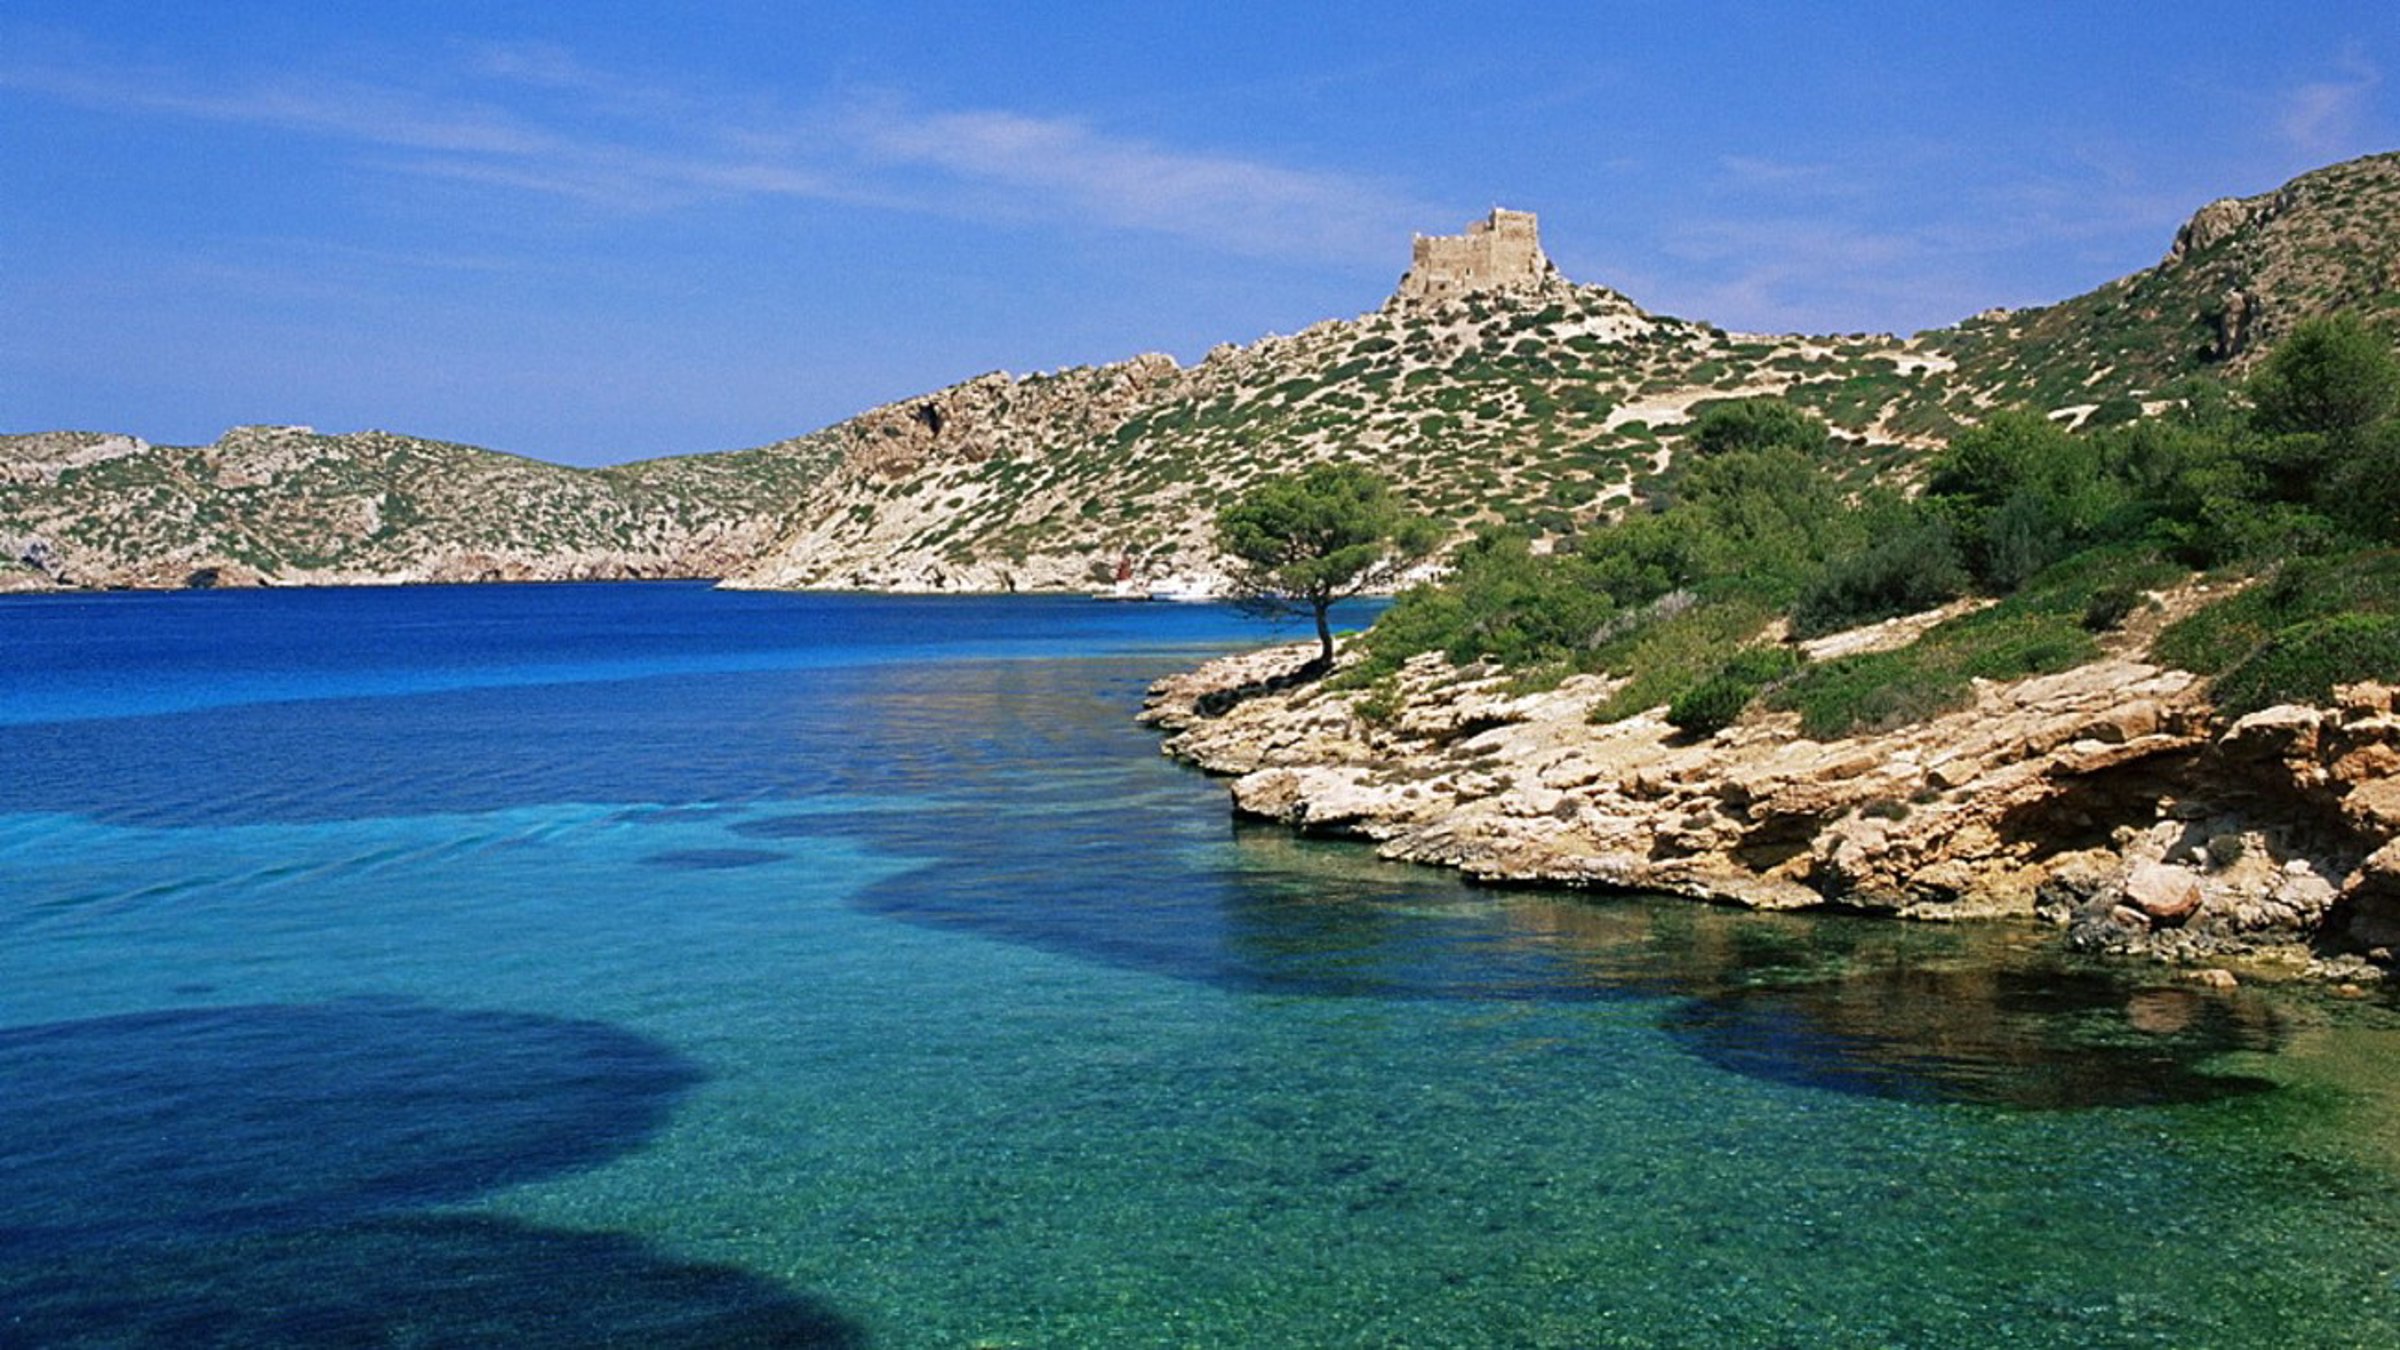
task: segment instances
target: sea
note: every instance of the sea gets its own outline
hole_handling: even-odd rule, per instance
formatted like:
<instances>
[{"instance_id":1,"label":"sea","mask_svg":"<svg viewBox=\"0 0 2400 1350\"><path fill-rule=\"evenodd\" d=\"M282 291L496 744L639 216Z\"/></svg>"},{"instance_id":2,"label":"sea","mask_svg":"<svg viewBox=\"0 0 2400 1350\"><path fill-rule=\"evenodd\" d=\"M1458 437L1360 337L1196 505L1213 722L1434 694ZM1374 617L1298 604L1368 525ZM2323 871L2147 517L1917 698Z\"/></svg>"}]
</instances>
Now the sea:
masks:
<instances>
[{"instance_id":1,"label":"sea","mask_svg":"<svg viewBox=\"0 0 2400 1350\"><path fill-rule=\"evenodd\" d=\"M2400 1010L2389 997L2257 981L2221 994L2152 967L2078 962L2042 927L1739 913L1663 898L1494 889L1231 818L1223 784L1167 761L1134 718L1148 682L1224 651L1306 636L1229 607L1037 597L926 598L750 593L663 583L28 596L0 600L0 1346L2389 1346L2400 1343Z\"/></svg>"}]
</instances>

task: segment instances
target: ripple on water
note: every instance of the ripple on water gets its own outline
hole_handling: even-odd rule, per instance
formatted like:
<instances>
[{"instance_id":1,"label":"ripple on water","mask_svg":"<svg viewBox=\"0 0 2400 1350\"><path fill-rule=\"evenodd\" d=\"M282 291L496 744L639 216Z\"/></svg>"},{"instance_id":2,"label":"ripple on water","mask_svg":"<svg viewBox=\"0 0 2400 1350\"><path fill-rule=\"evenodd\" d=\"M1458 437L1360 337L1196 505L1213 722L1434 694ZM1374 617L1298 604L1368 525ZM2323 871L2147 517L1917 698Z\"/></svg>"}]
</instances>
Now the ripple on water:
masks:
<instances>
[{"instance_id":1,"label":"ripple on water","mask_svg":"<svg viewBox=\"0 0 2400 1350\"><path fill-rule=\"evenodd\" d=\"M643 855L639 860L643 865L668 870L728 870L767 865L790 860L791 855L768 850L727 848L723 849L690 849L666 850Z\"/></svg>"}]
</instances>

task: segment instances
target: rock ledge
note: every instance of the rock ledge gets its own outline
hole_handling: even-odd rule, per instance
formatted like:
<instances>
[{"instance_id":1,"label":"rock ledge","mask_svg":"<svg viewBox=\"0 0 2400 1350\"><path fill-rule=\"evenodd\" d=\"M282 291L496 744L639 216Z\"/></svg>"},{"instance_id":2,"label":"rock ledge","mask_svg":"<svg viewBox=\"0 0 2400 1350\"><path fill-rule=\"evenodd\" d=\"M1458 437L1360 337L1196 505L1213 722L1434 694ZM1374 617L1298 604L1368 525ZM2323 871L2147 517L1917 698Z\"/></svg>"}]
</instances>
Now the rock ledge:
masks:
<instances>
[{"instance_id":1,"label":"rock ledge","mask_svg":"<svg viewBox=\"0 0 2400 1350\"><path fill-rule=\"evenodd\" d=\"M2400 942L2400 727L2390 686L2347 686L2333 708L2277 707L2220 726L2196 676L2119 656L2056 675L1980 687L1973 706L1915 726L1823 744L1799 736L1795 714L1756 714L1704 741L1682 739L1657 711L1598 726L1587 715L1613 682L1580 675L1542 693L1512 693L1501 673L1420 656L1399 673L1395 697L1292 682L1311 647L1286 647L1228 657L1154 685L1142 718L1167 733L1166 754L1229 778L1234 810L1308 831L1374 840L1386 858L1450 866L1484 882L1652 891L1763 909L1837 908L1926 920L2038 916L2066 929L2075 946L2212 967L2231 960L2357 981L2390 972Z\"/></svg>"}]
</instances>

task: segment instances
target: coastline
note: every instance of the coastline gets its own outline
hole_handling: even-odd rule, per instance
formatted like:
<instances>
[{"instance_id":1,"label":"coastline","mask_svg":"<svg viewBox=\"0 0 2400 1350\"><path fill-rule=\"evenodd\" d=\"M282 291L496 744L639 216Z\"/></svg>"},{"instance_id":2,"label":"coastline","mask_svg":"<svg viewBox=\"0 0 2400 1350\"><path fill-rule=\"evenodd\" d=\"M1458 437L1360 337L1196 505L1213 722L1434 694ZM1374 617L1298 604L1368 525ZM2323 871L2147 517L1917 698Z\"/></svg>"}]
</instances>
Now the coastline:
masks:
<instances>
[{"instance_id":1,"label":"coastline","mask_svg":"<svg viewBox=\"0 0 2400 1350\"><path fill-rule=\"evenodd\" d=\"M1311 833L1370 840L1385 858L1450 867L1481 883L1660 893L1758 909L1843 911L1921 920L2028 919L2060 927L2076 949L2172 962L2206 983L2301 976L2359 988L2393 978L2400 936L2400 724L2389 685L2346 686L2332 709L2276 707L2222 725L2197 676L2147 663L2131 650L2061 674L1978 686L1971 706L1910 726L1823 743L1800 737L1795 714L1754 713L1710 738L1684 739L1656 710L1604 725L1587 718L1615 681L1581 674L1541 692L1513 693L1505 673L1424 656L1409 663L1384 696L1295 680L1310 647L1289 645L1222 658L1154 684L1140 719L1165 734L1164 754L1228 780L1233 812Z\"/></svg>"}]
</instances>

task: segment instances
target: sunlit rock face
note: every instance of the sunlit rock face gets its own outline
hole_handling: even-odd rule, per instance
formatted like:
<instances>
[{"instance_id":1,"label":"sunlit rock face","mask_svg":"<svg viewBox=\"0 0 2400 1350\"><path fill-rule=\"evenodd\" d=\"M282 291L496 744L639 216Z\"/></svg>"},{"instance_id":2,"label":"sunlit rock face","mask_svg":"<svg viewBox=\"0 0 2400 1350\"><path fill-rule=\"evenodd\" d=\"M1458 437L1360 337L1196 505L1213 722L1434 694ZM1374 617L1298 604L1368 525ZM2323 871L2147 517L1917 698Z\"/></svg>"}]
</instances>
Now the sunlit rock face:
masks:
<instances>
[{"instance_id":1,"label":"sunlit rock face","mask_svg":"<svg viewBox=\"0 0 2400 1350\"><path fill-rule=\"evenodd\" d=\"M2400 812L2392 809L2400 730L2386 686L2350 686L2331 709L2272 708L2220 730L2197 677L2121 655L2063 673L1980 687L1971 706L1911 726L1824 743L1798 736L1794 715L1758 713L1704 740L1685 739L1655 711L1598 726L1587 715L1615 682L1581 675L1539 694L1512 693L1505 673L1457 669L1436 655L1414 659L1391 686L1395 705L1362 708L1363 691L1281 683L1307 652L1294 649L1229 659L1154 688L1148 718L1171 732L1167 752L1228 776L1235 811L1308 831L1370 839L1386 857L1454 867L1486 881L1657 891L1760 909L1839 907L1916 918L2041 917L2068 928L2079 947L2197 962L2244 956L2305 966L2334 951L2352 950L2324 972L2357 974L2356 957L2389 966L2400 930Z\"/></svg>"}]
</instances>

